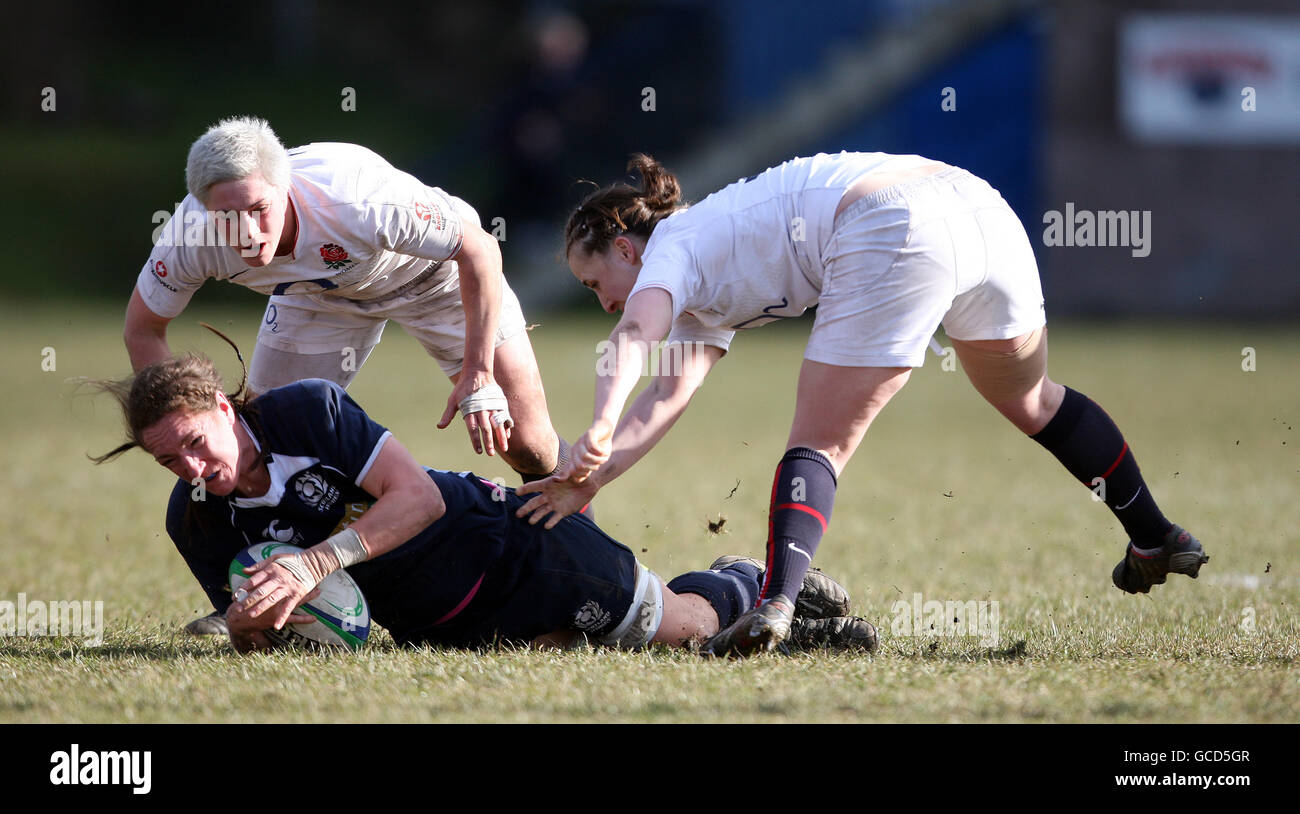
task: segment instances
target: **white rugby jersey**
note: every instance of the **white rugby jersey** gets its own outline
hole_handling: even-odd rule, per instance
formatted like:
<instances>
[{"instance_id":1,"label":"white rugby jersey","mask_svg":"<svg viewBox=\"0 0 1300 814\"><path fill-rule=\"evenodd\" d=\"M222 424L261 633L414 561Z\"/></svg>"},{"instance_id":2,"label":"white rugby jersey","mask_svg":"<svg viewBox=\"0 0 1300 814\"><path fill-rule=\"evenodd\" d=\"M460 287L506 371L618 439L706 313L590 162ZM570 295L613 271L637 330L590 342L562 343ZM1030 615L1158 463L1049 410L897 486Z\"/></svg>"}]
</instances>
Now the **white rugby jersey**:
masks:
<instances>
[{"instance_id":1,"label":"white rugby jersey","mask_svg":"<svg viewBox=\"0 0 1300 814\"><path fill-rule=\"evenodd\" d=\"M735 330L751 328L779 319L798 316L819 300L824 265L822 257L830 239L835 211L845 191L869 173L901 171L935 162L921 156L842 152L795 159L736 182L657 223L647 244L636 284L629 295L648 288L666 289L673 301L674 321L670 341L700 341L726 349Z\"/></svg>"},{"instance_id":2,"label":"white rugby jersey","mask_svg":"<svg viewBox=\"0 0 1300 814\"><path fill-rule=\"evenodd\" d=\"M259 268L247 266L236 247L211 245L204 205L190 194L167 224L137 280L137 289L150 311L170 319L180 314L196 290L208 279L229 280L266 295L317 294L369 301L386 296L440 262L433 274L441 279L429 290L438 290L457 279L457 263L446 261L460 251L464 222L479 223L478 215L468 204L397 169L368 148L345 143L314 143L289 150L291 177L289 195L298 223L293 252Z\"/></svg>"}]
</instances>

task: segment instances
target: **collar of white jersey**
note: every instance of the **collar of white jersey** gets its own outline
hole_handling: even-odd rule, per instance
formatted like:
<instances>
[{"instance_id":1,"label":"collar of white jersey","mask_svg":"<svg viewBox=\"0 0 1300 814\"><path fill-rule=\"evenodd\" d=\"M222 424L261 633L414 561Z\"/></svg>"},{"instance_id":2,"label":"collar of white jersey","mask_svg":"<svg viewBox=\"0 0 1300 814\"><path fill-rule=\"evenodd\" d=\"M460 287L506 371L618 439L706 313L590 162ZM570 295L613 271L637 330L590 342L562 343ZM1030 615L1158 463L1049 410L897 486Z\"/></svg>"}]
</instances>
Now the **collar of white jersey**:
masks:
<instances>
[{"instance_id":1,"label":"collar of white jersey","mask_svg":"<svg viewBox=\"0 0 1300 814\"><path fill-rule=\"evenodd\" d=\"M248 434L252 441L258 453L261 453L261 445L256 435L244 418L243 415L237 414L239 420L244 429Z\"/></svg>"},{"instance_id":2,"label":"collar of white jersey","mask_svg":"<svg viewBox=\"0 0 1300 814\"><path fill-rule=\"evenodd\" d=\"M285 259L286 262L295 262L298 257L298 248L302 241L304 227L302 214L303 208L300 202L295 200L294 185L294 179L292 175L289 187L286 191L287 206L292 207L295 219L295 226L294 243L290 253ZM273 255L272 263L276 259Z\"/></svg>"},{"instance_id":3,"label":"collar of white jersey","mask_svg":"<svg viewBox=\"0 0 1300 814\"><path fill-rule=\"evenodd\" d=\"M668 239L663 236L668 232L667 228L662 229L658 228L672 218L686 211L685 209L680 209L673 212L658 222L647 240L645 248L642 253L643 259L650 254L655 247L663 240Z\"/></svg>"},{"instance_id":4,"label":"collar of white jersey","mask_svg":"<svg viewBox=\"0 0 1300 814\"><path fill-rule=\"evenodd\" d=\"M271 507L278 506L285 493L287 481L290 476L319 462L319 459L308 456L277 456L273 453L269 453L265 456L270 482L269 488L265 494L258 496L245 498L231 495L229 499L231 505L240 508ZM258 453L263 451L257 438L243 417L239 415L239 420L251 438Z\"/></svg>"}]
</instances>

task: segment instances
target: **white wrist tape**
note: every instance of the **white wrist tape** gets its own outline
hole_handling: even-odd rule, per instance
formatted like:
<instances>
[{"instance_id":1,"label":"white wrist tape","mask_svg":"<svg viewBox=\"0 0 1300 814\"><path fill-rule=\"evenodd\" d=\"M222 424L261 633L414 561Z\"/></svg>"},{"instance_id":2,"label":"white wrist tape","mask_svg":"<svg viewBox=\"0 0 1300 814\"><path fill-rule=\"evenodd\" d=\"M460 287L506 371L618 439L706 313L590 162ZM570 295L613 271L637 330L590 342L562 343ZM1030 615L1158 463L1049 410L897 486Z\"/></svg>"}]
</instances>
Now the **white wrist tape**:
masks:
<instances>
[{"instance_id":1,"label":"white wrist tape","mask_svg":"<svg viewBox=\"0 0 1300 814\"><path fill-rule=\"evenodd\" d=\"M306 565L303 561L301 555L295 554L295 555L284 557L275 562L286 569L290 574L309 590L315 587L317 584Z\"/></svg>"},{"instance_id":2,"label":"white wrist tape","mask_svg":"<svg viewBox=\"0 0 1300 814\"><path fill-rule=\"evenodd\" d=\"M508 403L504 393L498 384L493 383L483 386L460 401L458 406L463 417L482 411L491 411L496 413L492 418L492 423L497 426L513 427L513 423L508 410Z\"/></svg>"},{"instance_id":3,"label":"white wrist tape","mask_svg":"<svg viewBox=\"0 0 1300 814\"><path fill-rule=\"evenodd\" d=\"M369 558L369 554L356 531L349 527L323 541L328 544L333 551L340 564L340 568L346 568L357 563L363 562Z\"/></svg>"}]
</instances>

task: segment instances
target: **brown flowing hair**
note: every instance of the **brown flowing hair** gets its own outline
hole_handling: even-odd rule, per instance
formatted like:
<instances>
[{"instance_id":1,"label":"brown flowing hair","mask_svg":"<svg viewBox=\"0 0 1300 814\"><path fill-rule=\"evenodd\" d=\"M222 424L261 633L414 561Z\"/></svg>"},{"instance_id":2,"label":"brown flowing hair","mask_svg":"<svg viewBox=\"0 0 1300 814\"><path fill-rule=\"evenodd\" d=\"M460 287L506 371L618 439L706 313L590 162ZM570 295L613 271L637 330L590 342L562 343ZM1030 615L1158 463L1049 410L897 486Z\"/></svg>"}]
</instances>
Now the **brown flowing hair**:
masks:
<instances>
[{"instance_id":1,"label":"brown flowing hair","mask_svg":"<svg viewBox=\"0 0 1300 814\"><path fill-rule=\"evenodd\" d=\"M128 440L114 449L100 456L87 456L97 464L112 460L130 449L143 446L141 434L171 412L181 410L192 413L203 412L217 407L216 394L223 391L222 379L213 362L206 355L195 353L181 353L146 366L133 375L120 379L87 380L82 383L93 390L111 394L122 409ZM234 342L218 330L205 323L199 323L233 347L244 371L239 387L227 397L238 413L246 407L247 370L242 355Z\"/></svg>"},{"instance_id":2,"label":"brown flowing hair","mask_svg":"<svg viewBox=\"0 0 1300 814\"><path fill-rule=\"evenodd\" d=\"M686 207L677 178L650 155L638 153L633 155L627 166L628 172L636 172L642 177L639 189L623 182L600 188L589 194L570 215L565 230L565 256L577 245L585 255L604 252L619 234L632 234L648 239L658 222L674 212Z\"/></svg>"}]
</instances>

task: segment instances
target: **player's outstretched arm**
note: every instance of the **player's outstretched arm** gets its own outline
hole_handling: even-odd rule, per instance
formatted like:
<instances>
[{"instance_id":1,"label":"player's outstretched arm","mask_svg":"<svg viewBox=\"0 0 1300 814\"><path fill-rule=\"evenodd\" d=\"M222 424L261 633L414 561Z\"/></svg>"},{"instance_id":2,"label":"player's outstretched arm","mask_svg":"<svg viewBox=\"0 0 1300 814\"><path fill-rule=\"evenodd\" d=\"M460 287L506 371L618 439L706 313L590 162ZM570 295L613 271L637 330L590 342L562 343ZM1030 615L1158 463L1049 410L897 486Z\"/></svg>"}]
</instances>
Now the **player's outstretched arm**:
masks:
<instances>
[{"instance_id":1,"label":"player's outstretched arm","mask_svg":"<svg viewBox=\"0 0 1300 814\"><path fill-rule=\"evenodd\" d=\"M290 614L326 576L334 571L393 550L415 536L445 513L445 503L437 486L404 446L389 436L360 486L377 499L375 504L345 530L299 554L276 555L245 569L250 578L243 588L248 596L243 608L253 619L268 613L277 630L290 620Z\"/></svg>"},{"instance_id":2,"label":"player's outstretched arm","mask_svg":"<svg viewBox=\"0 0 1300 814\"><path fill-rule=\"evenodd\" d=\"M593 424L573 445L567 476L576 482L583 481L607 461L612 451L612 436L627 400L639 379L646 361L650 358L652 345L661 341L668 335L673 319L672 297L668 292L658 288L650 288L635 293L626 301L622 318L611 333L605 350L598 359Z\"/></svg>"},{"instance_id":3,"label":"player's outstretched arm","mask_svg":"<svg viewBox=\"0 0 1300 814\"><path fill-rule=\"evenodd\" d=\"M611 453L608 461L593 476L599 486L603 486L630 468L654 447L682 415L712 367L727 352L715 346L686 343L682 345L681 368L677 373L655 376L650 386L640 393L619 423L613 435Z\"/></svg>"},{"instance_id":4,"label":"player's outstretched arm","mask_svg":"<svg viewBox=\"0 0 1300 814\"><path fill-rule=\"evenodd\" d=\"M515 513L535 524L547 518L546 528L553 528L561 519L586 505L603 486L629 469L657 444L683 413L710 370L725 353L720 347L686 342L683 347L680 368L655 377L650 385L635 400L613 434L610 455L606 463L584 481L576 482L561 475L524 485L516 491L520 494L537 493Z\"/></svg>"},{"instance_id":5,"label":"player's outstretched arm","mask_svg":"<svg viewBox=\"0 0 1300 814\"><path fill-rule=\"evenodd\" d=\"M463 401L472 394L485 387L497 387L492 370L502 294L502 258L497 240L472 222L465 221L462 248L454 258L458 265L459 283L466 324L463 367L447 403L445 411L438 425L440 429L447 427ZM493 422L492 410L485 409L464 416L472 444L476 452L492 455L496 449L508 449L509 427L508 422Z\"/></svg>"},{"instance_id":6,"label":"player's outstretched arm","mask_svg":"<svg viewBox=\"0 0 1300 814\"><path fill-rule=\"evenodd\" d=\"M171 320L156 314L146 306L137 288L132 294L128 304L123 336L133 370L137 372L148 365L162 360L172 355L166 340L166 329Z\"/></svg>"}]
</instances>

